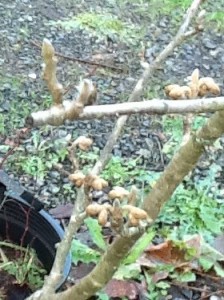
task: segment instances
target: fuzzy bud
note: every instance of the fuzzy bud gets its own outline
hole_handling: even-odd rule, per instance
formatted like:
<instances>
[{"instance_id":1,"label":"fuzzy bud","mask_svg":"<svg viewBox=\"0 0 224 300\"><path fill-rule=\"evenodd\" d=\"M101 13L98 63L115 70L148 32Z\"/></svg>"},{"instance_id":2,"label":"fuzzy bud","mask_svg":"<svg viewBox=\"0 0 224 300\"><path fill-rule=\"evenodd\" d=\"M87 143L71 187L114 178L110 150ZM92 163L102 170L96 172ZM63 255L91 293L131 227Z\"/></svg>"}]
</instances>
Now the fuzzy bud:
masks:
<instances>
[{"instance_id":1,"label":"fuzzy bud","mask_svg":"<svg viewBox=\"0 0 224 300\"><path fill-rule=\"evenodd\" d=\"M129 192L125 189L122 187L116 186L109 192L108 197L113 200L113 199L117 199L116 198L121 200L122 199L129 196Z\"/></svg>"},{"instance_id":2,"label":"fuzzy bud","mask_svg":"<svg viewBox=\"0 0 224 300\"><path fill-rule=\"evenodd\" d=\"M102 190L104 188L108 186L108 182L101 178L97 177L98 178L94 179L91 185L94 190Z\"/></svg>"},{"instance_id":3,"label":"fuzzy bud","mask_svg":"<svg viewBox=\"0 0 224 300\"><path fill-rule=\"evenodd\" d=\"M82 186L84 182L85 176L82 172L78 171L74 173L69 175L69 179L76 187L80 187Z\"/></svg>"},{"instance_id":4,"label":"fuzzy bud","mask_svg":"<svg viewBox=\"0 0 224 300\"><path fill-rule=\"evenodd\" d=\"M99 214L98 217L98 223L103 226L105 226L107 222L108 217L108 213L106 209L102 209Z\"/></svg>"},{"instance_id":5,"label":"fuzzy bud","mask_svg":"<svg viewBox=\"0 0 224 300\"><path fill-rule=\"evenodd\" d=\"M216 95L218 95L220 94L220 90L219 86L215 83L214 79L210 77L204 77L199 80L199 96L204 96L209 93Z\"/></svg>"},{"instance_id":6,"label":"fuzzy bud","mask_svg":"<svg viewBox=\"0 0 224 300\"><path fill-rule=\"evenodd\" d=\"M91 204L86 207L86 211L87 215L88 215L93 217L98 215L102 209L101 205L97 204Z\"/></svg>"},{"instance_id":7,"label":"fuzzy bud","mask_svg":"<svg viewBox=\"0 0 224 300\"><path fill-rule=\"evenodd\" d=\"M76 145L78 145L79 148L84 151L87 151L92 144L93 142L93 140L84 136L81 136L77 138L73 144Z\"/></svg>"}]
</instances>

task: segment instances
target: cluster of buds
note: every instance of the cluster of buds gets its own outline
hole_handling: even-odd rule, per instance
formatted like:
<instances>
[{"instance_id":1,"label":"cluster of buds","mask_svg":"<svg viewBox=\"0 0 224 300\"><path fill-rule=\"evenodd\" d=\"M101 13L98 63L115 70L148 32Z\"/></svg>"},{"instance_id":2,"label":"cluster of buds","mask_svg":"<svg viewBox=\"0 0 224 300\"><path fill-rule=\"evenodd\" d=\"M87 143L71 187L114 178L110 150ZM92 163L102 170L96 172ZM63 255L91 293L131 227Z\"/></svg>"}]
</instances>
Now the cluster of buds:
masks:
<instances>
[{"instance_id":1,"label":"cluster of buds","mask_svg":"<svg viewBox=\"0 0 224 300\"><path fill-rule=\"evenodd\" d=\"M123 227L142 227L152 222L147 213L142 209L136 207L135 204L137 196L137 189L133 186L130 192L123 188L124 187L116 186L108 193L107 203L93 203L89 204L86 208L86 212L88 216L97 218L100 225L104 226L107 224L117 232L121 232ZM76 169L76 171L69 175L69 179L75 186L79 188L83 186L86 193L92 190L96 190L100 191L108 187L108 182L98 176L92 174L84 175L81 171ZM70 150L75 150L78 146L82 151L87 151L92 144L92 140L83 136L79 136L73 143ZM120 205L122 201L125 205Z\"/></svg>"},{"instance_id":2,"label":"cluster of buds","mask_svg":"<svg viewBox=\"0 0 224 300\"><path fill-rule=\"evenodd\" d=\"M123 209L124 213L128 213L128 222L130 226L131 227L135 227L139 226L141 221L146 221L149 223L153 222L152 221L149 217L145 210L139 208L131 205L124 205L122 208L122 211Z\"/></svg>"},{"instance_id":3,"label":"cluster of buds","mask_svg":"<svg viewBox=\"0 0 224 300\"><path fill-rule=\"evenodd\" d=\"M140 226L142 221L148 223L152 223L152 221L144 210L134 206L130 205L126 205L120 206L121 211L123 216L123 220L128 226L129 227L136 227ZM87 215L91 217L97 217L99 225L105 226L109 221L113 222L113 219L116 208L111 204L106 203L101 205L96 203L94 203L87 206L86 211Z\"/></svg>"},{"instance_id":4,"label":"cluster of buds","mask_svg":"<svg viewBox=\"0 0 224 300\"><path fill-rule=\"evenodd\" d=\"M130 193L125 189L123 187L115 186L108 194L109 199L113 200L116 199L122 200L128 197Z\"/></svg>"},{"instance_id":5,"label":"cluster of buds","mask_svg":"<svg viewBox=\"0 0 224 300\"><path fill-rule=\"evenodd\" d=\"M98 219L98 223L103 226L107 224L113 228L117 230L118 228L122 229L125 225L128 227L140 227L152 223L152 221L149 217L146 211L135 206L129 203L134 203L133 198L134 193L135 195L135 188L133 193L132 189L130 192L121 187L116 186L107 194L111 202L102 204L102 205L97 203L93 203L87 206L86 211L87 215L92 217L96 217ZM126 203L121 205L121 201Z\"/></svg>"},{"instance_id":6,"label":"cluster of buds","mask_svg":"<svg viewBox=\"0 0 224 300\"><path fill-rule=\"evenodd\" d=\"M192 99L198 97L203 97L209 94L219 95L220 94L220 90L219 86L215 83L214 79L210 77L207 77L199 78L199 70L195 69L190 77L190 81L188 85L182 86L175 84L169 85L165 87L165 92L167 96L174 100L183 99Z\"/></svg>"},{"instance_id":7,"label":"cluster of buds","mask_svg":"<svg viewBox=\"0 0 224 300\"><path fill-rule=\"evenodd\" d=\"M102 205L95 203L87 206L86 211L87 215L91 217L97 217L98 219L98 223L103 226L105 226L108 220L109 216L112 212L112 206L109 204L104 204Z\"/></svg>"}]
</instances>

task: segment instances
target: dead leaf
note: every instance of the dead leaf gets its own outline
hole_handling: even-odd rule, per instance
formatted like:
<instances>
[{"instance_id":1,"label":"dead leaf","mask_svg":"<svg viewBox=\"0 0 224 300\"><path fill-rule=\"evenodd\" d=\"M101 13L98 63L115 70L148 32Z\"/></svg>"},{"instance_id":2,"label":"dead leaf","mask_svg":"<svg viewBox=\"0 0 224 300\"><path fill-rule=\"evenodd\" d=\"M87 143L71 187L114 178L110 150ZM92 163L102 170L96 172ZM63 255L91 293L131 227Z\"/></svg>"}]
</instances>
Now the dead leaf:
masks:
<instances>
[{"instance_id":1,"label":"dead leaf","mask_svg":"<svg viewBox=\"0 0 224 300\"><path fill-rule=\"evenodd\" d=\"M141 291L142 287L140 284L136 283L133 281L128 281L112 279L106 286L105 289L105 291L109 297L117 297L119 298L126 297L131 300L134 299L132 300L136 299Z\"/></svg>"},{"instance_id":2,"label":"dead leaf","mask_svg":"<svg viewBox=\"0 0 224 300\"><path fill-rule=\"evenodd\" d=\"M163 279L167 279L168 275L169 277L169 272L167 271L159 271L161 272L157 272L153 274L152 279L153 283L157 283L159 281Z\"/></svg>"},{"instance_id":3,"label":"dead leaf","mask_svg":"<svg viewBox=\"0 0 224 300\"><path fill-rule=\"evenodd\" d=\"M170 264L178 265L181 263L186 262L185 256L186 252L185 249L181 249L175 245L173 241L168 240L158 245L153 245L148 248L145 252L148 256L149 259L153 261L158 261Z\"/></svg>"}]
</instances>

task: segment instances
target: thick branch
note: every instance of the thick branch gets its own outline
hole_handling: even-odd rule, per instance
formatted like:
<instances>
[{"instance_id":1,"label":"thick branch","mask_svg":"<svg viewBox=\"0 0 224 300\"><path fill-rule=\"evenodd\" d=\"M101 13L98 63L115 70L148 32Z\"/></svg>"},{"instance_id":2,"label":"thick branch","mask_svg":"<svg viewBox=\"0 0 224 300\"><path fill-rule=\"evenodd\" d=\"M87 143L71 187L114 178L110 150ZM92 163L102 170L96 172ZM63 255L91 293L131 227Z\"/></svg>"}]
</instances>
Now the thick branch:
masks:
<instances>
[{"instance_id":1,"label":"thick branch","mask_svg":"<svg viewBox=\"0 0 224 300\"><path fill-rule=\"evenodd\" d=\"M214 114L196 135L191 137L187 143L181 147L179 151L175 154L173 158L147 197L145 198L143 207L148 213L151 218L154 219L157 217L160 210L163 205L170 197L176 188L182 181L187 174L193 169L197 162L203 152L206 145L210 145L218 138L224 133L224 111L221 111Z\"/></svg>"},{"instance_id":2,"label":"thick branch","mask_svg":"<svg viewBox=\"0 0 224 300\"><path fill-rule=\"evenodd\" d=\"M119 265L128 252L138 239L140 235L137 235L130 238L124 237L118 237L113 243L107 250L103 256L101 260L96 266L92 272L80 281L80 283L72 287L66 291L55 295L54 300L73 300L71 299L79 300L83 300L88 299L104 286L113 275L116 271L118 269Z\"/></svg>"},{"instance_id":3,"label":"thick branch","mask_svg":"<svg viewBox=\"0 0 224 300\"><path fill-rule=\"evenodd\" d=\"M198 99L186 100L173 100L155 99L142 102L132 102L115 104L105 105L86 106L83 110L83 113L76 117L76 119L98 119L106 117L125 115L136 114L138 113L155 114L161 115L166 114L177 114L194 113L213 112L224 109L224 97L217 97L215 98ZM39 126L45 124L51 124L51 120L55 118L54 113L55 108L45 111L41 111L31 114L33 126ZM57 111L55 114L59 115L58 110L62 109L61 110L61 115L65 111L70 110L70 102L65 102L64 108L57 107Z\"/></svg>"}]
</instances>

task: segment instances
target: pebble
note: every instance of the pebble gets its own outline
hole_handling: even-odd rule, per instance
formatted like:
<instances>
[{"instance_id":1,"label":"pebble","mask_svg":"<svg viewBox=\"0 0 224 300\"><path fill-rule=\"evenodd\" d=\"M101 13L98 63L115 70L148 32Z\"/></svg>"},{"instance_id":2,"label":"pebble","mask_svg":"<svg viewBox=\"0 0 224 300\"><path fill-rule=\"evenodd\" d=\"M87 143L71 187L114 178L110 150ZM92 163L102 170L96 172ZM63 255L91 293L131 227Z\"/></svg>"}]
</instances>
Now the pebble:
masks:
<instances>
[{"instance_id":1,"label":"pebble","mask_svg":"<svg viewBox=\"0 0 224 300\"><path fill-rule=\"evenodd\" d=\"M224 300L224 297L220 297L215 295L213 295L208 299L213 300Z\"/></svg>"},{"instance_id":2,"label":"pebble","mask_svg":"<svg viewBox=\"0 0 224 300\"><path fill-rule=\"evenodd\" d=\"M32 16L26 16L26 19L30 22L34 21L33 20Z\"/></svg>"},{"instance_id":3,"label":"pebble","mask_svg":"<svg viewBox=\"0 0 224 300\"><path fill-rule=\"evenodd\" d=\"M217 45L211 40L207 38L203 40L203 43L206 48L210 50L213 50L217 48Z\"/></svg>"},{"instance_id":4,"label":"pebble","mask_svg":"<svg viewBox=\"0 0 224 300\"><path fill-rule=\"evenodd\" d=\"M49 174L50 177L56 179L60 179L60 173L57 171L50 171Z\"/></svg>"},{"instance_id":5,"label":"pebble","mask_svg":"<svg viewBox=\"0 0 224 300\"><path fill-rule=\"evenodd\" d=\"M48 191L52 193L52 194L56 194L60 191L60 187L52 184L51 183L48 187Z\"/></svg>"}]
</instances>

